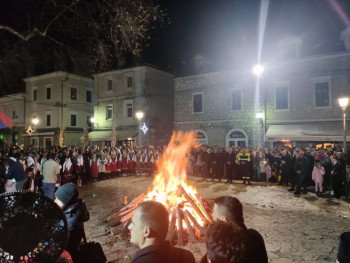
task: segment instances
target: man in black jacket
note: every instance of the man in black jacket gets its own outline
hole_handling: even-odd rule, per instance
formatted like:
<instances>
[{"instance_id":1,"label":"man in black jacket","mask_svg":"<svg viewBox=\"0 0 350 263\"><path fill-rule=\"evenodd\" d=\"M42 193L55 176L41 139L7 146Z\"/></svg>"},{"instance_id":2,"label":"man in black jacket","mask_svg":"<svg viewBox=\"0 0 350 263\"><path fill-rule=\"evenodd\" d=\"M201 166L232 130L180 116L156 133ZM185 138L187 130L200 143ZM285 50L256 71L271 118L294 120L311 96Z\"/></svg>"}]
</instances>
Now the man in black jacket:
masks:
<instances>
[{"instance_id":1,"label":"man in black jacket","mask_svg":"<svg viewBox=\"0 0 350 263\"><path fill-rule=\"evenodd\" d=\"M221 177L222 175L220 173L221 157L219 153L218 154L218 149L216 145L214 148L213 146L213 151L214 152L210 153L209 160L210 164L210 168L212 168L212 180L210 181L214 181L214 178L218 178L219 182L221 182Z\"/></svg>"},{"instance_id":2,"label":"man in black jacket","mask_svg":"<svg viewBox=\"0 0 350 263\"><path fill-rule=\"evenodd\" d=\"M135 211L129 228L131 233L131 242L141 248L137 253L131 263L161 263L165 262L170 263L196 263L192 253L184 249L172 247L169 241L165 241L167 235L169 224L169 216L167 210L161 203L153 201L147 201L139 204Z\"/></svg>"},{"instance_id":3,"label":"man in black jacket","mask_svg":"<svg viewBox=\"0 0 350 263\"><path fill-rule=\"evenodd\" d=\"M16 190L23 190L23 187L27 179L27 178L22 165L18 162L17 161L14 157L10 157L9 160L9 168L8 172L6 176L6 179L15 179L16 181Z\"/></svg>"},{"instance_id":4,"label":"man in black jacket","mask_svg":"<svg viewBox=\"0 0 350 263\"><path fill-rule=\"evenodd\" d=\"M226 166L226 172L227 182L225 183L232 183L234 166L236 165L235 160L236 162L236 156L234 152L233 151L232 147L228 147L226 152L224 155L224 162Z\"/></svg>"},{"instance_id":5,"label":"man in black jacket","mask_svg":"<svg viewBox=\"0 0 350 263\"><path fill-rule=\"evenodd\" d=\"M301 188L303 188L303 193L306 194L307 192L307 182L306 180L310 172L310 167L308 158L305 157L303 151L300 151L299 154L299 158L296 159L295 167L298 175L298 185L296 190L297 191L293 193L297 195L301 193Z\"/></svg>"},{"instance_id":6,"label":"man in black jacket","mask_svg":"<svg viewBox=\"0 0 350 263\"><path fill-rule=\"evenodd\" d=\"M245 255L249 255L244 262L251 263L257 263L255 262L263 263L267 263L268 261L267 253L264 241L261 235L256 230L252 229L247 229L244 223L243 212L243 207L240 201L236 198L229 196L221 196L216 199L214 204L213 213L213 219L216 221L222 221L227 222L238 225L245 233L247 235L249 246L247 249L249 253L244 253ZM207 255L201 261L201 263L206 262Z\"/></svg>"}]
</instances>

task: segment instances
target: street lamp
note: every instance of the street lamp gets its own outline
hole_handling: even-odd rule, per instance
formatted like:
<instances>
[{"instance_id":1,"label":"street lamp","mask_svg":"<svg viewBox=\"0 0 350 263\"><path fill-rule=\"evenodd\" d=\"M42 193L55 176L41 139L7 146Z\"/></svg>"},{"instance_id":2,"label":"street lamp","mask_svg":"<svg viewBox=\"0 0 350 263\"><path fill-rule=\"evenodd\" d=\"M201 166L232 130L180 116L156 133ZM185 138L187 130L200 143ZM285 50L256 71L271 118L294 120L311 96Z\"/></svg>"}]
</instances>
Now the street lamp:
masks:
<instances>
[{"instance_id":1,"label":"street lamp","mask_svg":"<svg viewBox=\"0 0 350 263\"><path fill-rule=\"evenodd\" d=\"M257 64L253 66L252 70L253 74L257 76L258 77L259 77L263 74L265 69L263 65L259 64Z\"/></svg>"},{"instance_id":2,"label":"street lamp","mask_svg":"<svg viewBox=\"0 0 350 263\"><path fill-rule=\"evenodd\" d=\"M263 92L263 104L264 108L263 113L259 112L256 115L256 116L259 120L263 128L263 146L265 149L265 144L266 144L265 140L266 136L266 94L264 89ZM256 83L257 87L259 86L259 82L265 70L264 66L260 64L257 64L253 66L252 70L253 74L257 77L257 81Z\"/></svg>"},{"instance_id":3,"label":"street lamp","mask_svg":"<svg viewBox=\"0 0 350 263\"><path fill-rule=\"evenodd\" d=\"M347 107L349 102L349 98L347 97L342 97L338 99L339 104L342 109L343 113L343 138L344 154L346 150L346 107Z\"/></svg>"},{"instance_id":4,"label":"street lamp","mask_svg":"<svg viewBox=\"0 0 350 263\"><path fill-rule=\"evenodd\" d=\"M90 121L92 122L90 123L96 123L96 118L95 117L91 117Z\"/></svg>"},{"instance_id":5,"label":"street lamp","mask_svg":"<svg viewBox=\"0 0 350 263\"><path fill-rule=\"evenodd\" d=\"M141 111L137 111L139 112L136 112L136 117L139 121L140 125L139 138L140 148L142 144L141 143L141 130L142 128L141 121L144 115L145 114Z\"/></svg>"},{"instance_id":6,"label":"street lamp","mask_svg":"<svg viewBox=\"0 0 350 263\"><path fill-rule=\"evenodd\" d=\"M35 116L32 120L32 122L34 126L34 127L39 123L39 119L36 117Z\"/></svg>"}]
</instances>

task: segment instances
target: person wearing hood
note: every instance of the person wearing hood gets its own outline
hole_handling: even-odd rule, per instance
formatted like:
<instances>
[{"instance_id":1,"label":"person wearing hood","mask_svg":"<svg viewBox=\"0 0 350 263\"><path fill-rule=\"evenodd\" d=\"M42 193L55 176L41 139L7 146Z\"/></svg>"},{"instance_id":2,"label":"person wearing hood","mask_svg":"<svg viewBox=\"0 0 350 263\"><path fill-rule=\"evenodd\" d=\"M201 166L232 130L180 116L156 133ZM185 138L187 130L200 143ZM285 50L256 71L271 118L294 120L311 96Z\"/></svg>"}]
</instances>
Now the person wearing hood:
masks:
<instances>
[{"instance_id":1,"label":"person wearing hood","mask_svg":"<svg viewBox=\"0 0 350 263\"><path fill-rule=\"evenodd\" d=\"M16 182L16 190L23 190L23 187L27 179L27 178L22 165L18 162L17 162L16 158L12 157L10 157L9 160L9 168L5 178L8 179L14 179Z\"/></svg>"},{"instance_id":2,"label":"person wearing hood","mask_svg":"<svg viewBox=\"0 0 350 263\"><path fill-rule=\"evenodd\" d=\"M68 224L69 238L67 244L66 249L72 257L74 262L79 262L79 248L82 240L85 235L84 230L84 222L88 221L90 217L89 212L84 201L79 198L79 193L78 188L74 183L69 183L59 187L55 193L55 202L64 212L66 216Z\"/></svg>"}]
</instances>

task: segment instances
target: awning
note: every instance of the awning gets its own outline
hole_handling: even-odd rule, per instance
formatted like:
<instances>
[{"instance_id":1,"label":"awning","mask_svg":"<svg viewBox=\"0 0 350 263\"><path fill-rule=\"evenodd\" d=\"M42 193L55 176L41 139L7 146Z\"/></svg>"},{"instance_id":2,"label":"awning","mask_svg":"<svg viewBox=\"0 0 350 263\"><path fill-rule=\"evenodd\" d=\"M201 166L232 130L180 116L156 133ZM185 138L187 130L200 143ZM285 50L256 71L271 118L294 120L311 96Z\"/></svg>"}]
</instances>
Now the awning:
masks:
<instances>
[{"instance_id":1,"label":"awning","mask_svg":"<svg viewBox=\"0 0 350 263\"><path fill-rule=\"evenodd\" d=\"M343 128L342 123L338 122L326 122L328 123L310 124L271 125L269 127L266 134L266 141L270 142L287 140L294 141L309 141L338 142L343 141ZM347 131L347 139L348 141L350 138L349 128Z\"/></svg>"},{"instance_id":2,"label":"awning","mask_svg":"<svg viewBox=\"0 0 350 263\"><path fill-rule=\"evenodd\" d=\"M108 130L104 131L93 131L88 133L89 139L89 141L95 141L93 142L100 141L111 141L112 139L112 132L111 130ZM135 138L138 134L138 130L116 130L116 134L117 140L122 140L130 138ZM83 136L79 139L82 141L84 141L84 136Z\"/></svg>"}]
</instances>

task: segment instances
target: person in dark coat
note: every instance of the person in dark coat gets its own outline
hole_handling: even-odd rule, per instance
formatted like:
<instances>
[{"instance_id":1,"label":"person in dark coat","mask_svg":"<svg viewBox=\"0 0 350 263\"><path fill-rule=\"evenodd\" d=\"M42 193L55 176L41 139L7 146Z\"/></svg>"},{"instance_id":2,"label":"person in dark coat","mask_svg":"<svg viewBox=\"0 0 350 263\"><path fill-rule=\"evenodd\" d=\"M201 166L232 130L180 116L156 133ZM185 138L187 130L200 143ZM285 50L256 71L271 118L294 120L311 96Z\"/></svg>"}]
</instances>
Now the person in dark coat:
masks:
<instances>
[{"instance_id":1,"label":"person in dark coat","mask_svg":"<svg viewBox=\"0 0 350 263\"><path fill-rule=\"evenodd\" d=\"M84 230L84 222L89 221L89 213L84 201L81 199L79 199L79 193L76 184L69 183L59 187L55 193L55 203L63 209L67 219L68 224L69 238L67 244L66 249L72 257L73 262L79 262L79 250L80 244L82 240L85 235Z\"/></svg>"},{"instance_id":2,"label":"person in dark coat","mask_svg":"<svg viewBox=\"0 0 350 263\"><path fill-rule=\"evenodd\" d=\"M263 237L260 234L260 233L253 229L248 229L244 223L243 212L243 207L240 201L236 198L229 196L221 196L216 199L214 203L213 213L213 217L214 221L222 221L227 222L238 225L246 234L248 238L249 247L248 248L248 257L242 262L253 263L259 262L260 263L267 263L268 261L267 253ZM208 256L204 256L200 262L208 262L204 259ZM246 253L243 254L247 255Z\"/></svg>"},{"instance_id":3,"label":"person in dark coat","mask_svg":"<svg viewBox=\"0 0 350 263\"><path fill-rule=\"evenodd\" d=\"M306 194L307 192L307 178L310 172L310 167L308 158L305 157L303 151L300 151L299 153L299 157L296 161L295 165L298 176L298 185L296 191L293 193L297 195L301 193L301 188L303 188L303 193Z\"/></svg>"},{"instance_id":4,"label":"person in dark coat","mask_svg":"<svg viewBox=\"0 0 350 263\"><path fill-rule=\"evenodd\" d=\"M17 161L14 157L10 157L8 161L9 161L9 168L8 172L6 176L6 179L15 179L16 181L16 190L23 190L23 187L27 179L23 166L23 165L18 162Z\"/></svg>"},{"instance_id":5,"label":"person in dark coat","mask_svg":"<svg viewBox=\"0 0 350 263\"><path fill-rule=\"evenodd\" d=\"M214 178L217 178L221 183L221 176L220 171L221 157L219 153L218 154L218 149L215 145L215 147L213 147L213 151L214 152L210 153L209 160L210 166L212 169L212 180L210 181L214 181Z\"/></svg>"},{"instance_id":6,"label":"person in dark coat","mask_svg":"<svg viewBox=\"0 0 350 263\"><path fill-rule=\"evenodd\" d=\"M234 152L233 151L232 147L228 147L226 152L224 154L224 162L226 166L226 172L227 182L225 183L232 183L234 167L236 165L235 160L236 160L236 156Z\"/></svg>"},{"instance_id":7,"label":"person in dark coat","mask_svg":"<svg viewBox=\"0 0 350 263\"><path fill-rule=\"evenodd\" d=\"M334 197L339 199L341 194L342 188L342 183L344 175L343 176L344 171L341 164L339 159L337 155L333 155L332 154L331 159L333 166L333 168L331 172L332 180L332 187L334 191Z\"/></svg>"},{"instance_id":8,"label":"person in dark coat","mask_svg":"<svg viewBox=\"0 0 350 263\"><path fill-rule=\"evenodd\" d=\"M245 231L235 223L221 221L217 221L210 226L206 234L206 240L207 256L202 259L200 263L217 263L215 262L224 263L251 263L250 256L251 251L249 249L250 242L249 237L246 231Z\"/></svg>"},{"instance_id":9,"label":"person in dark coat","mask_svg":"<svg viewBox=\"0 0 350 263\"><path fill-rule=\"evenodd\" d=\"M292 164L292 159L288 152L286 151L282 151L281 162L282 167L281 168L281 184L284 185L284 183L287 187L290 180L291 176L290 174L291 168L290 168Z\"/></svg>"},{"instance_id":10,"label":"person in dark coat","mask_svg":"<svg viewBox=\"0 0 350 263\"><path fill-rule=\"evenodd\" d=\"M194 255L191 252L184 249L172 247L169 241L165 241L167 235L169 224L169 216L167 210L161 203L153 201L147 201L139 204L134 213L129 228L131 235L130 242L141 248L133 258L132 263L165 263L163 262L172 263L195 263Z\"/></svg>"}]
</instances>

